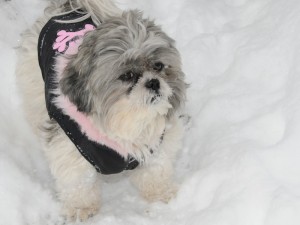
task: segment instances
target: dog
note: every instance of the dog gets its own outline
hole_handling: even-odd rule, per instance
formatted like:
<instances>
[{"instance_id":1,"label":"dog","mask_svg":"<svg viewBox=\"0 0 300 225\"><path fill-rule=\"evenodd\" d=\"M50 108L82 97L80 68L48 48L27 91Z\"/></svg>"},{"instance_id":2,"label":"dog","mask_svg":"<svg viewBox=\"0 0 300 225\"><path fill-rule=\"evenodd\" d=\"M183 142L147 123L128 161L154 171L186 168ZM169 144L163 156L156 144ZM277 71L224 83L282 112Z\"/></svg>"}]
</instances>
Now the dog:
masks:
<instances>
[{"instance_id":1,"label":"dog","mask_svg":"<svg viewBox=\"0 0 300 225\"><path fill-rule=\"evenodd\" d=\"M177 151L181 146L183 127L181 116L186 99L186 89L185 76L181 67L181 58L174 41L153 21L142 17L142 13L136 10L122 11L110 0L64 0L51 2L42 18L38 19L34 25L22 35L22 39L17 66L17 81L23 102L24 112L30 125L41 141L52 174L55 180L57 195L62 204L62 214L70 220L85 220L97 213L100 208L100 179L106 174L120 173L127 170L132 181L144 198L150 202L157 201L167 202L176 195L177 187L173 179L173 162Z\"/></svg>"}]
</instances>

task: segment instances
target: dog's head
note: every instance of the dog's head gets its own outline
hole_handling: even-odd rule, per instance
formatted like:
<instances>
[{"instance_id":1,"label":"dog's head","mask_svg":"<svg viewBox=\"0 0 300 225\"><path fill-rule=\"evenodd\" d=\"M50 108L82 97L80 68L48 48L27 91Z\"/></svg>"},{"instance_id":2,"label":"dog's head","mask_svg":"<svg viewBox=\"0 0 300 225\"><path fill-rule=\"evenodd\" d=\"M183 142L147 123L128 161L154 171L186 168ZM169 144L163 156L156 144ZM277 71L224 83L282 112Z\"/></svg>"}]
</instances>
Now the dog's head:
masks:
<instances>
[{"instance_id":1,"label":"dog's head","mask_svg":"<svg viewBox=\"0 0 300 225\"><path fill-rule=\"evenodd\" d=\"M96 116L104 129L118 129L123 126L137 126L142 127L141 123L145 123L153 119L158 115L168 118L172 117L181 107L185 100L185 93L186 85L184 81L184 74L181 69L181 60L178 52L174 45L174 41L163 32L160 27L155 25L154 22L147 19L143 19L141 13L134 11L124 12L122 17L109 19L101 24L97 29L86 34L77 54L72 56L64 72L63 77L60 82L60 87L64 95L68 96L71 101L76 105L79 110L89 115Z\"/></svg>"}]
</instances>

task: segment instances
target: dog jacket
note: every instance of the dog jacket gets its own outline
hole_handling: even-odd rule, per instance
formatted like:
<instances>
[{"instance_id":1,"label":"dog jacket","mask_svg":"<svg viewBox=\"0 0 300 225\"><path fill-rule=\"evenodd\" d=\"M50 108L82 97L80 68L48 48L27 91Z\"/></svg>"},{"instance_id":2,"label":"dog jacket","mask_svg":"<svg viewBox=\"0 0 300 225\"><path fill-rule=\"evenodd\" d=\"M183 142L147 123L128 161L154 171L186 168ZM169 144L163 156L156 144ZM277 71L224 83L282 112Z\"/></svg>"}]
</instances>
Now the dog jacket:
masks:
<instances>
[{"instance_id":1,"label":"dog jacket","mask_svg":"<svg viewBox=\"0 0 300 225\"><path fill-rule=\"evenodd\" d=\"M50 119L56 121L76 147L84 158L94 166L97 171L103 174L112 174L119 173L125 170L131 170L135 168L139 165L138 161L132 157L120 146L111 140L94 127L92 123L84 113L78 111L76 106L65 96L59 91L58 82L64 67L66 65L61 56L65 54L76 54L79 46L85 33L95 29L95 23L89 18L79 22L73 23L72 20L77 19L84 15L80 12L72 12L67 14L62 15L51 18L46 24L41 31L38 42L38 58L45 87L45 96L46 106ZM68 21L68 23L63 23L58 21Z\"/></svg>"}]
</instances>

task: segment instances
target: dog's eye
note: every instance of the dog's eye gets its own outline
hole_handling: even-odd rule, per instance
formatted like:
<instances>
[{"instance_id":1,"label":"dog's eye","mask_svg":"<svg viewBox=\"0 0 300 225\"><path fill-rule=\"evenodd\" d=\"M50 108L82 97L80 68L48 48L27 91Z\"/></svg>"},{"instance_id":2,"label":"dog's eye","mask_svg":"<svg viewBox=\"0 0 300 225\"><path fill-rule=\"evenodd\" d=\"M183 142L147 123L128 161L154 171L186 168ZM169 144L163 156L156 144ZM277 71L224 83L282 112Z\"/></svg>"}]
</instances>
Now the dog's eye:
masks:
<instances>
[{"instance_id":1,"label":"dog's eye","mask_svg":"<svg viewBox=\"0 0 300 225\"><path fill-rule=\"evenodd\" d=\"M153 66L153 69L158 72L160 72L164 69L165 65L164 64L160 62L156 62Z\"/></svg>"},{"instance_id":2,"label":"dog's eye","mask_svg":"<svg viewBox=\"0 0 300 225\"><path fill-rule=\"evenodd\" d=\"M125 81L130 81L134 79L135 78L135 74L131 71L127 72L126 73L121 75L119 78L120 80Z\"/></svg>"}]
</instances>

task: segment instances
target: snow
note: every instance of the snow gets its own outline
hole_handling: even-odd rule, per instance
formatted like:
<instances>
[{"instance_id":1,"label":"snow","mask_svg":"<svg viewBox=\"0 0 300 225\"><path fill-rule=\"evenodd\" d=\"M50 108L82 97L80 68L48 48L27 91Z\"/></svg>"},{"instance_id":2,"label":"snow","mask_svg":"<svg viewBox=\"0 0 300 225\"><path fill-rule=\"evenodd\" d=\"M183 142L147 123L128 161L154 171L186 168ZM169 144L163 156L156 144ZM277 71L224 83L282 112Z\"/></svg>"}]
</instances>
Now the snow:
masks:
<instances>
[{"instance_id":1,"label":"snow","mask_svg":"<svg viewBox=\"0 0 300 225\"><path fill-rule=\"evenodd\" d=\"M154 0L118 0L118 5L124 9L139 8L148 16L155 19L177 41L177 45L182 55L184 71L191 86L188 91L187 111L192 117L191 125L184 139L184 145L176 163L176 178L180 186L178 196L167 205L161 203L147 204L127 180L116 176L103 182L102 201L102 208L100 213L85 223L96 225L124 224L255 225L300 225L300 219L300 66L300 13L300 2L296 0ZM27 28L43 11L46 0L1 0L0 5L1 32L0 37L0 71L2 78L0 85L0 100L2 108L0 114L0 225L50 225L59 224L59 202L55 199L54 185L38 142L30 130L24 119L15 83L14 71L16 62L16 49L19 43L21 31Z\"/></svg>"}]
</instances>

